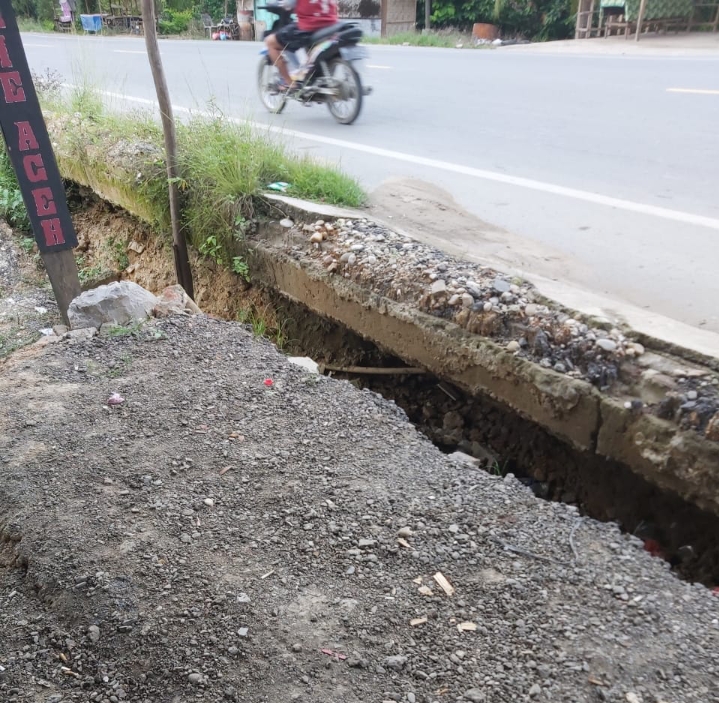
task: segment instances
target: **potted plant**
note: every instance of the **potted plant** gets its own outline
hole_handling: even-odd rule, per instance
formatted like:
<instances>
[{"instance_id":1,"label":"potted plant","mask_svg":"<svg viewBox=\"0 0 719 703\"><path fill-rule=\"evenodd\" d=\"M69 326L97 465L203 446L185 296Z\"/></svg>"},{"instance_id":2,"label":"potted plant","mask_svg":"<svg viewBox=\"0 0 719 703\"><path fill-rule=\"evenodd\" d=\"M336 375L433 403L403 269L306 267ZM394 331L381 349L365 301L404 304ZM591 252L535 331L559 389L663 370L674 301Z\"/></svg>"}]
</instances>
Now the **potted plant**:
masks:
<instances>
[{"instance_id":1,"label":"potted plant","mask_svg":"<svg viewBox=\"0 0 719 703\"><path fill-rule=\"evenodd\" d=\"M475 39L487 41L493 41L499 37L499 28L496 24L486 23L475 23L473 26L473 36ZM495 0L492 16L495 21L498 20L504 5L504 0Z\"/></svg>"}]
</instances>

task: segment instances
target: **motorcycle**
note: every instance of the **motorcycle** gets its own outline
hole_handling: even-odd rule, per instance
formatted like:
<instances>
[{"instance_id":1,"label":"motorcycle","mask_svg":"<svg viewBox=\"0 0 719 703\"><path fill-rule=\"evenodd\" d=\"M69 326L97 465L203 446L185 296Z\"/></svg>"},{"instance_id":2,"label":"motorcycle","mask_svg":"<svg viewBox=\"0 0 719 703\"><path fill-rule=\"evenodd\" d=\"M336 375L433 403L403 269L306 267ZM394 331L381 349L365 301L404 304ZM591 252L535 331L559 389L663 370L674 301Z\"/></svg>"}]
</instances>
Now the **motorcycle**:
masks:
<instances>
[{"instance_id":1,"label":"motorcycle","mask_svg":"<svg viewBox=\"0 0 719 703\"><path fill-rule=\"evenodd\" d=\"M361 28L351 22L341 22L308 35L303 47L297 51L285 49L284 54L293 83L290 87L285 86L277 68L270 58L266 48L262 49L258 75L258 88L261 101L269 112L277 115L283 111L290 98L307 106L317 103L325 103L335 120L341 124L349 125L356 121L361 111L363 97L370 95L373 89L363 85L361 74L361 63L368 55L366 48L358 45L363 35ZM280 28L292 22L292 11L279 3L260 7L278 16L271 28L264 32L264 38L274 33ZM296 54L301 51L305 54L302 61Z\"/></svg>"}]
</instances>

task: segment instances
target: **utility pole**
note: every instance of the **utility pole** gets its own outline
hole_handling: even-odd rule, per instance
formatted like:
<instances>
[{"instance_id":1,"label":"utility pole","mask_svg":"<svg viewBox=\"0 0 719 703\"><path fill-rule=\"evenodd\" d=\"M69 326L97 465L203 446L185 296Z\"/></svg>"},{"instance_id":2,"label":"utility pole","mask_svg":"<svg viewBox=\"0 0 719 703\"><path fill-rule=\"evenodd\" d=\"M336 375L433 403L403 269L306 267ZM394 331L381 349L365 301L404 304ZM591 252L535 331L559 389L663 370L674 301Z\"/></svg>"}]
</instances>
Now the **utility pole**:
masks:
<instances>
[{"instance_id":1,"label":"utility pole","mask_svg":"<svg viewBox=\"0 0 719 703\"><path fill-rule=\"evenodd\" d=\"M142 16L146 47L161 114L166 157L171 222L173 239L173 249L177 279L189 297L194 300L194 290L186 240L180 228L180 217L177 158L177 146L175 122L158 44L155 13L154 0L142 0Z\"/></svg>"},{"instance_id":2,"label":"utility pole","mask_svg":"<svg viewBox=\"0 0 719 703\"><path fill-rule=\"evenodd\" d=\"M431 28L431 0L425 0L425 31L428 32Z\"/></svg>"}]
</instances>

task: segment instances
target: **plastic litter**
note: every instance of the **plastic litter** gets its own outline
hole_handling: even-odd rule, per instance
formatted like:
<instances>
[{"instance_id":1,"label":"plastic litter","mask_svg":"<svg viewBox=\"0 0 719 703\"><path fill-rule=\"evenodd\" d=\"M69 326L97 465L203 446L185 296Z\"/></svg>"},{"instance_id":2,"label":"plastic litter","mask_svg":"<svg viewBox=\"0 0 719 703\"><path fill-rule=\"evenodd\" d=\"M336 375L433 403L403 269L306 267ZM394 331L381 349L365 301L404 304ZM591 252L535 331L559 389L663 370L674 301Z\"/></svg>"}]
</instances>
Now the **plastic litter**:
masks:
<instances>
[{"instance_id":1,"label":"plastic litter","mask_svg":"<svg viewBox=\"0 0 719 703\"><path fill-rule=\"evenodd\" d=\"M300 367L305 369L311 373L318 374L319 372L319 365L315 361L308 357L288 357L288 361L292 364Z\"/></svg>"},{"instance_id":2,"label":"plastic litter","mask_svg":"<svg viewBox=\"0 0 719 703\"><path fill-rule=\"evenodd\" d=\"M108 406L118 406L124 403L125 399L118 393L113 393L109 398L107 402Z\"/></svg>"},{"instance_id":3,"label":"plastic litter","mask_svg":"<svg viewBox=\"0 0 719 703\"><path fill-rule=\"evenodd\" d=\"M291 186L289 183L283 182L275 182L268 185L267 188L270 190L283 193L286 193Z\"/></svg>"},{"instance_id":4,"label":"plastic litter","mask_svg":"<svg viewBox=\"0 0 719 703\"><path fill-rule=\"evenodd\" d=\"M326 655L331 656L338 659L338 660L342 660L342 661L347 659L347 655L336 652L330 649L321 649L321 652Z\"/></svg>"}]
</instances>

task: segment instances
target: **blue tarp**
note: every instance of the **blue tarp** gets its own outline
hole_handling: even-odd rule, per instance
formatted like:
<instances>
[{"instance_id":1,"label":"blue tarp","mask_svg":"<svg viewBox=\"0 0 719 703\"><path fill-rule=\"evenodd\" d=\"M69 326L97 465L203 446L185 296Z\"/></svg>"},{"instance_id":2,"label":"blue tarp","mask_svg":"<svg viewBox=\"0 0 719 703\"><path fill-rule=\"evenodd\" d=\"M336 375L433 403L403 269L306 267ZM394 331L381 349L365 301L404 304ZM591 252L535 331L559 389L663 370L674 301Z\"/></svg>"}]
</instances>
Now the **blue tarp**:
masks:
<instances>
[{"instance_id":1,"label":"blue tarp","mask_svg":"<svg viewBox=\"0 0 719 703\"><path fill-rule=\"evenodd\" d=\"M97 33L102 31L102 16L98 14L93 15L81 14L80 17L82 26L84 31Z\"/></svg>"}]
</instances>

